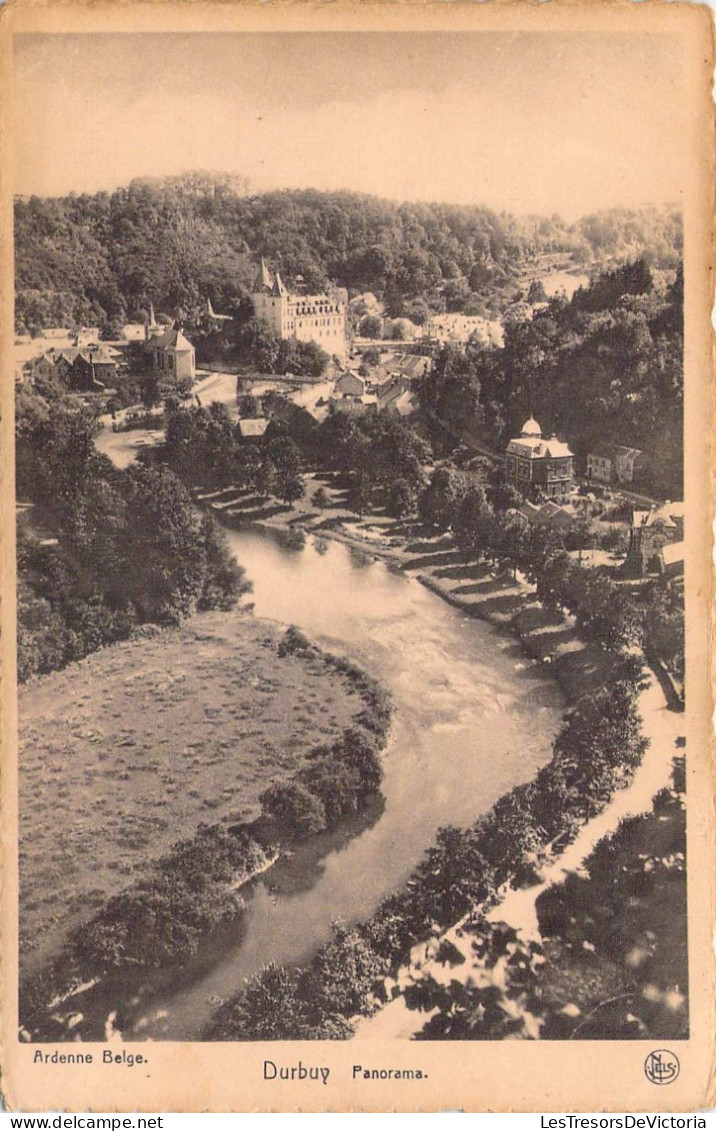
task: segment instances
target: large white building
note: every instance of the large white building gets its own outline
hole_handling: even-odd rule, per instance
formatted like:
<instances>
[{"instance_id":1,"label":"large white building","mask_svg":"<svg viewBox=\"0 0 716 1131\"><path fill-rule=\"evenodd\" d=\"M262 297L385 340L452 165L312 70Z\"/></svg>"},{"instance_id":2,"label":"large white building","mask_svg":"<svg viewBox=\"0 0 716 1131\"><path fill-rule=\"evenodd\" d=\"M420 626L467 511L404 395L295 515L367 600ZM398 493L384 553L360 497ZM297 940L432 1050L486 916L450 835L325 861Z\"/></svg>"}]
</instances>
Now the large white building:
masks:
<instances>
[{"instance_id":1,"label":"large white building","mask_svg":"<svg viewBox=\"0 0 716 1131\"><path fill-rule=\"evenodd\" d=\"M280 337L288 339L292 338L302 342L314 342L329 354L344 357L347 351L346 328L346 293L338 289L330 294L316 295L307 295L289 292L278 272L273 276L262 258L259 289L252 295L256 316L266 321Z\"/></svg>"}]
</instances>

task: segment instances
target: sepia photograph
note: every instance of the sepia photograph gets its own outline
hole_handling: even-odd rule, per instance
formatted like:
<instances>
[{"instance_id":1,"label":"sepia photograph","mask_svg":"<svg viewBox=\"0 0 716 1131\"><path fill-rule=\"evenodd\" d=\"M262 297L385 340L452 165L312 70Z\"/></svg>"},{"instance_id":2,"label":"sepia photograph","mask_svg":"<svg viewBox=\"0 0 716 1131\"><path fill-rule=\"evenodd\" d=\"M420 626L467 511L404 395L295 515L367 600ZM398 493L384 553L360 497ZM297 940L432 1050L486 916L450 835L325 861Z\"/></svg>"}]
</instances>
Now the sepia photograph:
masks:
<instances>
[{"instance_id":1,"label":"sepia photograph","mask_svg":"<svg viewBox=\"0 0 716 1131\"><path fill-rule=\"evenodd\" d=\"M145 1063L159 1045L263 1043L255 1085L279 1109L282 1085L330 1084L330 1048L344 1043L352 1086L411 1084L409 1109L421 1105L427 1042L510 1043L513 1070L521 1043L621 1043L638 1043L634 1062L644 1087L672 1083L694 1032L686 837L708 797L707 746L689 722L692 658L699 712L707 673L703 615L687 656L685 622L685 570L700 568L705 439L692 432L693 487L685 488L685 293L699 293L698 263L689 277L689 231L695 232L693 70L676 20L517 26L298 26L224 27L36 25L12 34L12 298L14 316L4 381L13 388L17 730L17 1041L23 1065ZM707 368L693 388L702 427L711 401Z\"/></svg>"}]
</instances>

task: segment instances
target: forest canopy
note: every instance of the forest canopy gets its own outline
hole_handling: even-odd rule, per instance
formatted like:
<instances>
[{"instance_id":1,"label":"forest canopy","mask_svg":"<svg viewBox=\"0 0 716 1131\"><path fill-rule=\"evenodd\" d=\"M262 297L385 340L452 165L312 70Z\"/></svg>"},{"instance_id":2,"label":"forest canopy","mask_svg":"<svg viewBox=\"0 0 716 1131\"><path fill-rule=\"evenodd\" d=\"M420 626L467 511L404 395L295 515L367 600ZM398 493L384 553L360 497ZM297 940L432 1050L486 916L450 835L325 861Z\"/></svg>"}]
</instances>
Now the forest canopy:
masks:
<instances>
[{"instance_id":1,"label":"forest canopy","mask_svg":"<svg viewBox=\"0 0 716 1131\"><path fill-rule=\"evenodd\" d=\"M258 257L265 256L290 281L301 277L308 291L323 290L331 281L356 293L371 292L381 297L390 318L409 316L421 322L430 310L456 310L487 315L522 297L517 269L541 254L565 253L584 265L629 260L643 254L654 267L674 270L681 258L681 218L677 208L614 209L568 224L559 217L512 216L483 207L424 203L397 203L358 193L285 190L247 196L243 184L205 173L160 179L139 179L116 191L48 199L25 198L15 201L16 319L19 332L60 324L108 324L148 317L149 304L191 324L199 320L209 297L215 309L234 314L254 285Z\"/></svg>"}]
</instances>

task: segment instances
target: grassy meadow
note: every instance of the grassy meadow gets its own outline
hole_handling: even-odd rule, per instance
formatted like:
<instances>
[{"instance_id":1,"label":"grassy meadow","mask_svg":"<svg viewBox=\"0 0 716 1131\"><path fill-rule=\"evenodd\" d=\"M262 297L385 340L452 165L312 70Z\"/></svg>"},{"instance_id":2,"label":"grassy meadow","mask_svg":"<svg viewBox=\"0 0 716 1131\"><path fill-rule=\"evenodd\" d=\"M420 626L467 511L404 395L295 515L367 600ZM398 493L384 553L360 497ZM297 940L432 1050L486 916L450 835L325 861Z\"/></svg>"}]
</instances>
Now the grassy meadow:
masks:
<instances>
[{"instance_id":1,"label":"grassy meadow","mask_svg":"<svg viewBox=\"0 0 716 1131\"><path fill-rule=\"evenodd\" d=\"M193 836L199 824L250 820L260 814L259 795L267 786L294 773L312 745L336 739L366 705L349 677L326 664L319 652L278 655L281 628L243 614L210 613L192 618L180 628L143 632L140 638L105 648L62 671L31 679L20 692L20 814L21 950L27 975L56 955L71 930L90 917L107 899L144 875L175 841Z\"/></svg>"}]
</instances>

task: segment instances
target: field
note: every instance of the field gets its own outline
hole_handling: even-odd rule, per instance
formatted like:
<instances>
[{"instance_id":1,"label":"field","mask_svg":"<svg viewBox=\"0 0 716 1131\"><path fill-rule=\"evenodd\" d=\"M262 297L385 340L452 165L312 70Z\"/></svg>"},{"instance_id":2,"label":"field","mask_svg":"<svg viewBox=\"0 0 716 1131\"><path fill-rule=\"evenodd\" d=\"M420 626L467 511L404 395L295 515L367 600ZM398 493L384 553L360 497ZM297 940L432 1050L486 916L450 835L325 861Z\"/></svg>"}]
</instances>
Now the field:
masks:
<instances>
[{"instance_id":1,"label":"field","mask_svg":"<svg viewBox=\"0 0 716 1131\"><path fill-rule=\"evenodd\" d=\"M20 817L21 951L28 974L56 953L71 929L89 917L110 896L127 886L178 839L190 837L201 822L247 820L259 814L258 796L270 782L291 775L311 745L336 737L366 705L347 678L326 666L320 655L276 655L280 629L245 614L215 613L195 617L180 628L156 632L97 652L67 669L27 682L20 694Z\"/></svg>"}]
</instances>

